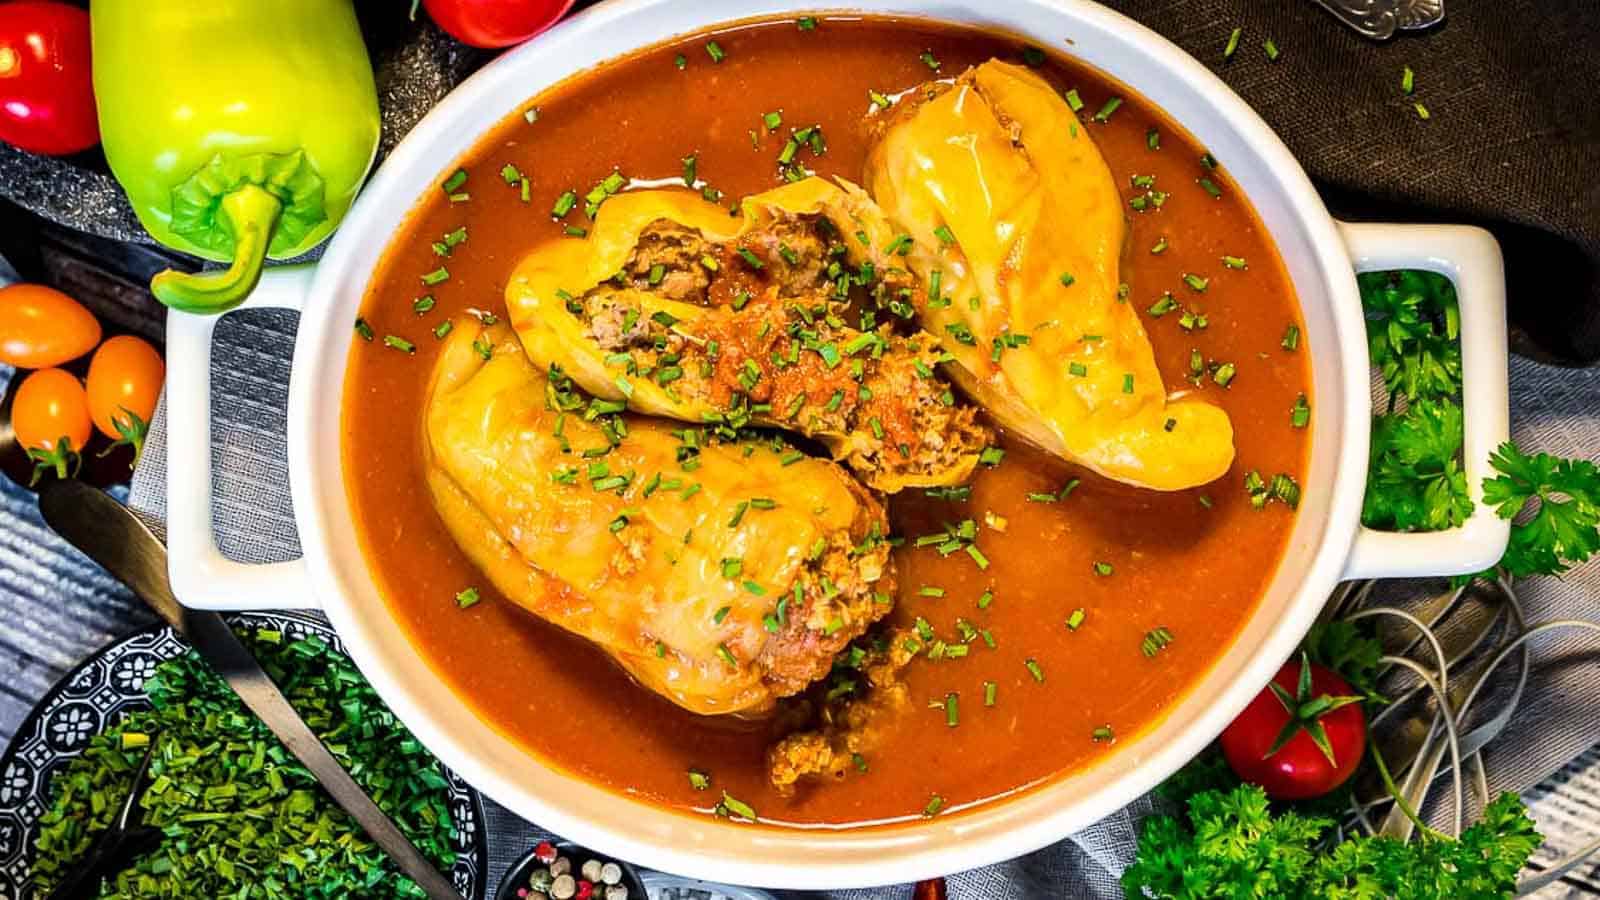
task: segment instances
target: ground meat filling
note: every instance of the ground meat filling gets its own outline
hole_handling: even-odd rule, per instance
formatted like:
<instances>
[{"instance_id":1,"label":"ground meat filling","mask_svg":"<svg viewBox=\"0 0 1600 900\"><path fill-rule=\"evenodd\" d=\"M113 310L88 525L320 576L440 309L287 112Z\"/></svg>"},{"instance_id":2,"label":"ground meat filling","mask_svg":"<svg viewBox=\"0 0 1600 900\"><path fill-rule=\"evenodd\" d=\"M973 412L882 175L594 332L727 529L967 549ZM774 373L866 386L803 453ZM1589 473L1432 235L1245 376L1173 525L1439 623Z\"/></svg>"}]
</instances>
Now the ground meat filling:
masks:
<instances>
[{"instance_id":1,"label":"ground meat filling","mask_svg":"<svg viewBox=\"0 0 1600 900\"><path fill-rule=\"evenodd\" d=\"M828 778L839 781L860 767L862 759L877 745L883 732L909 707L909 691L900 679L901 672L915 655L913 633L892 629L869 640L857 642L835 659L833 675L821 688L819 723L814 728L789 734L767 749L768 779L781 794L792 795L807 779Z\"/></svg>"},{"instance_id":2,"label":"ground meat filling","mask_svg":"<svg viewBox=\"0 0 1600 900\"><path fill-rule=\"evenodd\" d=\"M874 525L854 540L838 535L822 540L813 548L805 570L788 595L780 599L768 629L777 629L756 660L777 695L784 696L798 693L828 674L836 655L892 609L895 583L886 537Z\"/></svg>"},{"instance_id":3,"label":"ground meat filling","mask_svg":"<svg viewBox=\"0 0 1600 900\"><path fill-rule=\"evenodd\" d=\"M651 378L678 402L709 405L733 427L754 424L793 430L822 441L840 459L876 486L911 478L930 479L957 468L993 442L972 408L957 404L952 389L935 370L944 357L931 335L897 326L910 312L905 272L879 274L869 263L856 270L849 265L842 238L824 217L790 217L725 244L710 243L694 231L664 220L647 227L622 273L574 302L587 324L586 334L627 377ZM708 308L707 312L686 323L663 311L649 313L657 296Z\"/></svg>"}]
</instances>

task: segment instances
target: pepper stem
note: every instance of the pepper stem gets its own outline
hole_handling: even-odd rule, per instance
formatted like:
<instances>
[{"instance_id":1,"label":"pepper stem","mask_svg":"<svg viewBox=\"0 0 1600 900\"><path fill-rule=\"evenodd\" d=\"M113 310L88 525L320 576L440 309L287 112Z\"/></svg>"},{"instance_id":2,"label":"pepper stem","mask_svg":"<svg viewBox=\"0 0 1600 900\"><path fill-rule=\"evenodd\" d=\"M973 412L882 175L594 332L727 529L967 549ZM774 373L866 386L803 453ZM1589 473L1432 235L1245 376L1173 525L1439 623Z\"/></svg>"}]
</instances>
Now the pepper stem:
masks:
<instances>
[{"instance_id":1,"label":"pepper stem","mask_svg":"<svg viewBox=\"0 0 1600 900\"><path fill-rule=\"evenodd\" d=\"M205 314L221 313L240 304L255 287L260 277L270 240L282 209L282 202L262 187L246 184L222 198L219 211L230 222L235 239L233 259L229 269L192 274L168 270L158 273L151 281L151 292L166 306L186 312Z\"/></svg>"}]
</instances>

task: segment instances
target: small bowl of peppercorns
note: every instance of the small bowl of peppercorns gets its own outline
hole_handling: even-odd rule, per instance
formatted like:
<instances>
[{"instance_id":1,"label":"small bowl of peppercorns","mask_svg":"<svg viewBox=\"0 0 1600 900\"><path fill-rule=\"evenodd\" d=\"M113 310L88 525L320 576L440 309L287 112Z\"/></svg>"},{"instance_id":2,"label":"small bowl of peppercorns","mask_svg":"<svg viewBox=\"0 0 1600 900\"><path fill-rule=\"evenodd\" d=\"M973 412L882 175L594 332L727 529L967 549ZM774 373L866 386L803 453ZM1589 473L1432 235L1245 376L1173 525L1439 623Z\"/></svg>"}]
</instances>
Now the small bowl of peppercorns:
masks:
<instances>
[{"instance_id":1,"label":"small bowl of peppercorns","mask_svg":"<svg viewBox=\"0 0 1600 900\"><path fill-rule=\"evenodd\" d=\"M495 900L648 900L648 894L632 866L567 842L546 841L541 842L515 863L502 881Z\"/></svg>"}]
</instances>

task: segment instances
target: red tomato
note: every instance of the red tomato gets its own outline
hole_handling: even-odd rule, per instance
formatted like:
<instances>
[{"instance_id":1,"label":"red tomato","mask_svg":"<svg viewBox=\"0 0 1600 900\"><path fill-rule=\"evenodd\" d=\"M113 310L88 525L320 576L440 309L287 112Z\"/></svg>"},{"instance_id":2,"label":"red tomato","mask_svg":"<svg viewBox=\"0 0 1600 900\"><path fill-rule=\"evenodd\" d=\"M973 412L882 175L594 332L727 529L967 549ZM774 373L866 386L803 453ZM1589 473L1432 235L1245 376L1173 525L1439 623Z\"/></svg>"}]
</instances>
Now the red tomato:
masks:
<instances>
[{"instance_id":1,"label":"red tomato","mask_svg":"<svg viewBox=\"0 0 1600 900\"><path fill-rule=\"evenodd\" d=\"M1359 698L1347 682L1331 669L1303 659L1286 663L1272 681L1223 732L1220 742L1229 765L1242 780L1260 785L1273 798L1291 800L1323 796L1343 784L1358 768L1365 751L1366 722Z\"/></svg>"},{"instance_id":2,"label":"red tomato","mask_svg":"<svg viewBox=\"0 0 1600 900\"><path fill-rule=\"evenodd\" d=\"M60 156L88 149L100 141L91 78L90 21L87 11L61 2L11 2L0 5L0 139L30 152Z\"/></svg>"},{"instance_id":3,"label":"red tomato","mask_svg":"<svg viewBox=\"0 0 1600 900\"><path fill-rule=\"evenodd\" d=\"M494 49L521 43L541 32L557 21L573 4L574 0L424 0L424 7L435 23L459 41L477 47Z\"/></svg>"},{"instance_id":4,"label":"red tomato","mask_svg":"<svg viewBox=\"0 0 1600 900\"><path fill-rule=\"evenodd\" d=\"M107 339L96 352L90 363L86 385L90 412L95 427L109 438L139 445L154 413L164 379L164 363L159 353L146 341L130 334Z\"/></svg>"},{"instance_id":5,"label":"red tomato","mask_svg":"<svg viewBox=\"0 0 1600 900\"><path fill-rule=\"evenodd\" d=\"M12 427L18 442L28 451L54 451L64 437L69 449L74 452L80 451L91 435L91 422L86 392L76 377L62 369L50 368L31 373L19 386L13 398Z\"/></svg>"},{"instance_id":6,"label":"red tomato","mask_svg":"<svg viewBox=\"0 0 1600 900\"><path fill-rule=\"evenodd\" d=\"M19 368L40 369L62 365L91 351L101 341L101 326L89 311L66 294L43 285L13 284L0 289L0 362Z\"/></svg>"}]
</instances>

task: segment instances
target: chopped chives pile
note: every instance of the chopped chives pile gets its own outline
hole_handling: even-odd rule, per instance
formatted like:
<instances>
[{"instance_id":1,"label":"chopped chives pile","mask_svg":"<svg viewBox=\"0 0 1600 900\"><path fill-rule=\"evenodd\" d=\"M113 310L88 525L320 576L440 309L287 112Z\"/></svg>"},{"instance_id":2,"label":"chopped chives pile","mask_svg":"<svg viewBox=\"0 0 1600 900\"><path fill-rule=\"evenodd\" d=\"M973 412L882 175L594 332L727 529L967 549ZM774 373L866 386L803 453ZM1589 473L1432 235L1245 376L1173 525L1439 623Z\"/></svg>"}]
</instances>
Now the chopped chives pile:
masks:
<instances>
[{"instance_id":1,"label":"chopped chives pile","mask_svg":"<svg viewBox=\"0 0 1600 900\"><path fill-rule=\"evenodd\" d=\"M76 865L117 809L148 744L155 743L150 785L140 803L145 822L164 831L160 845L108 881L102 896L177 897L305 896L421 898L424 891L394 871L385 854L321 791L316 782L206 665L192 654L163 662L144 686L154 708L132 713L111 729L91 739L83 754L53 775L50 807L41 818L34 872L37 889L45 893ZM341 762L424 855L444 870L453 865L455 832L442 768L384 706L351 663L315 638L289 642L280 631L260 630L241 635L293 706Z\"/></svg>"}]
</instances>

